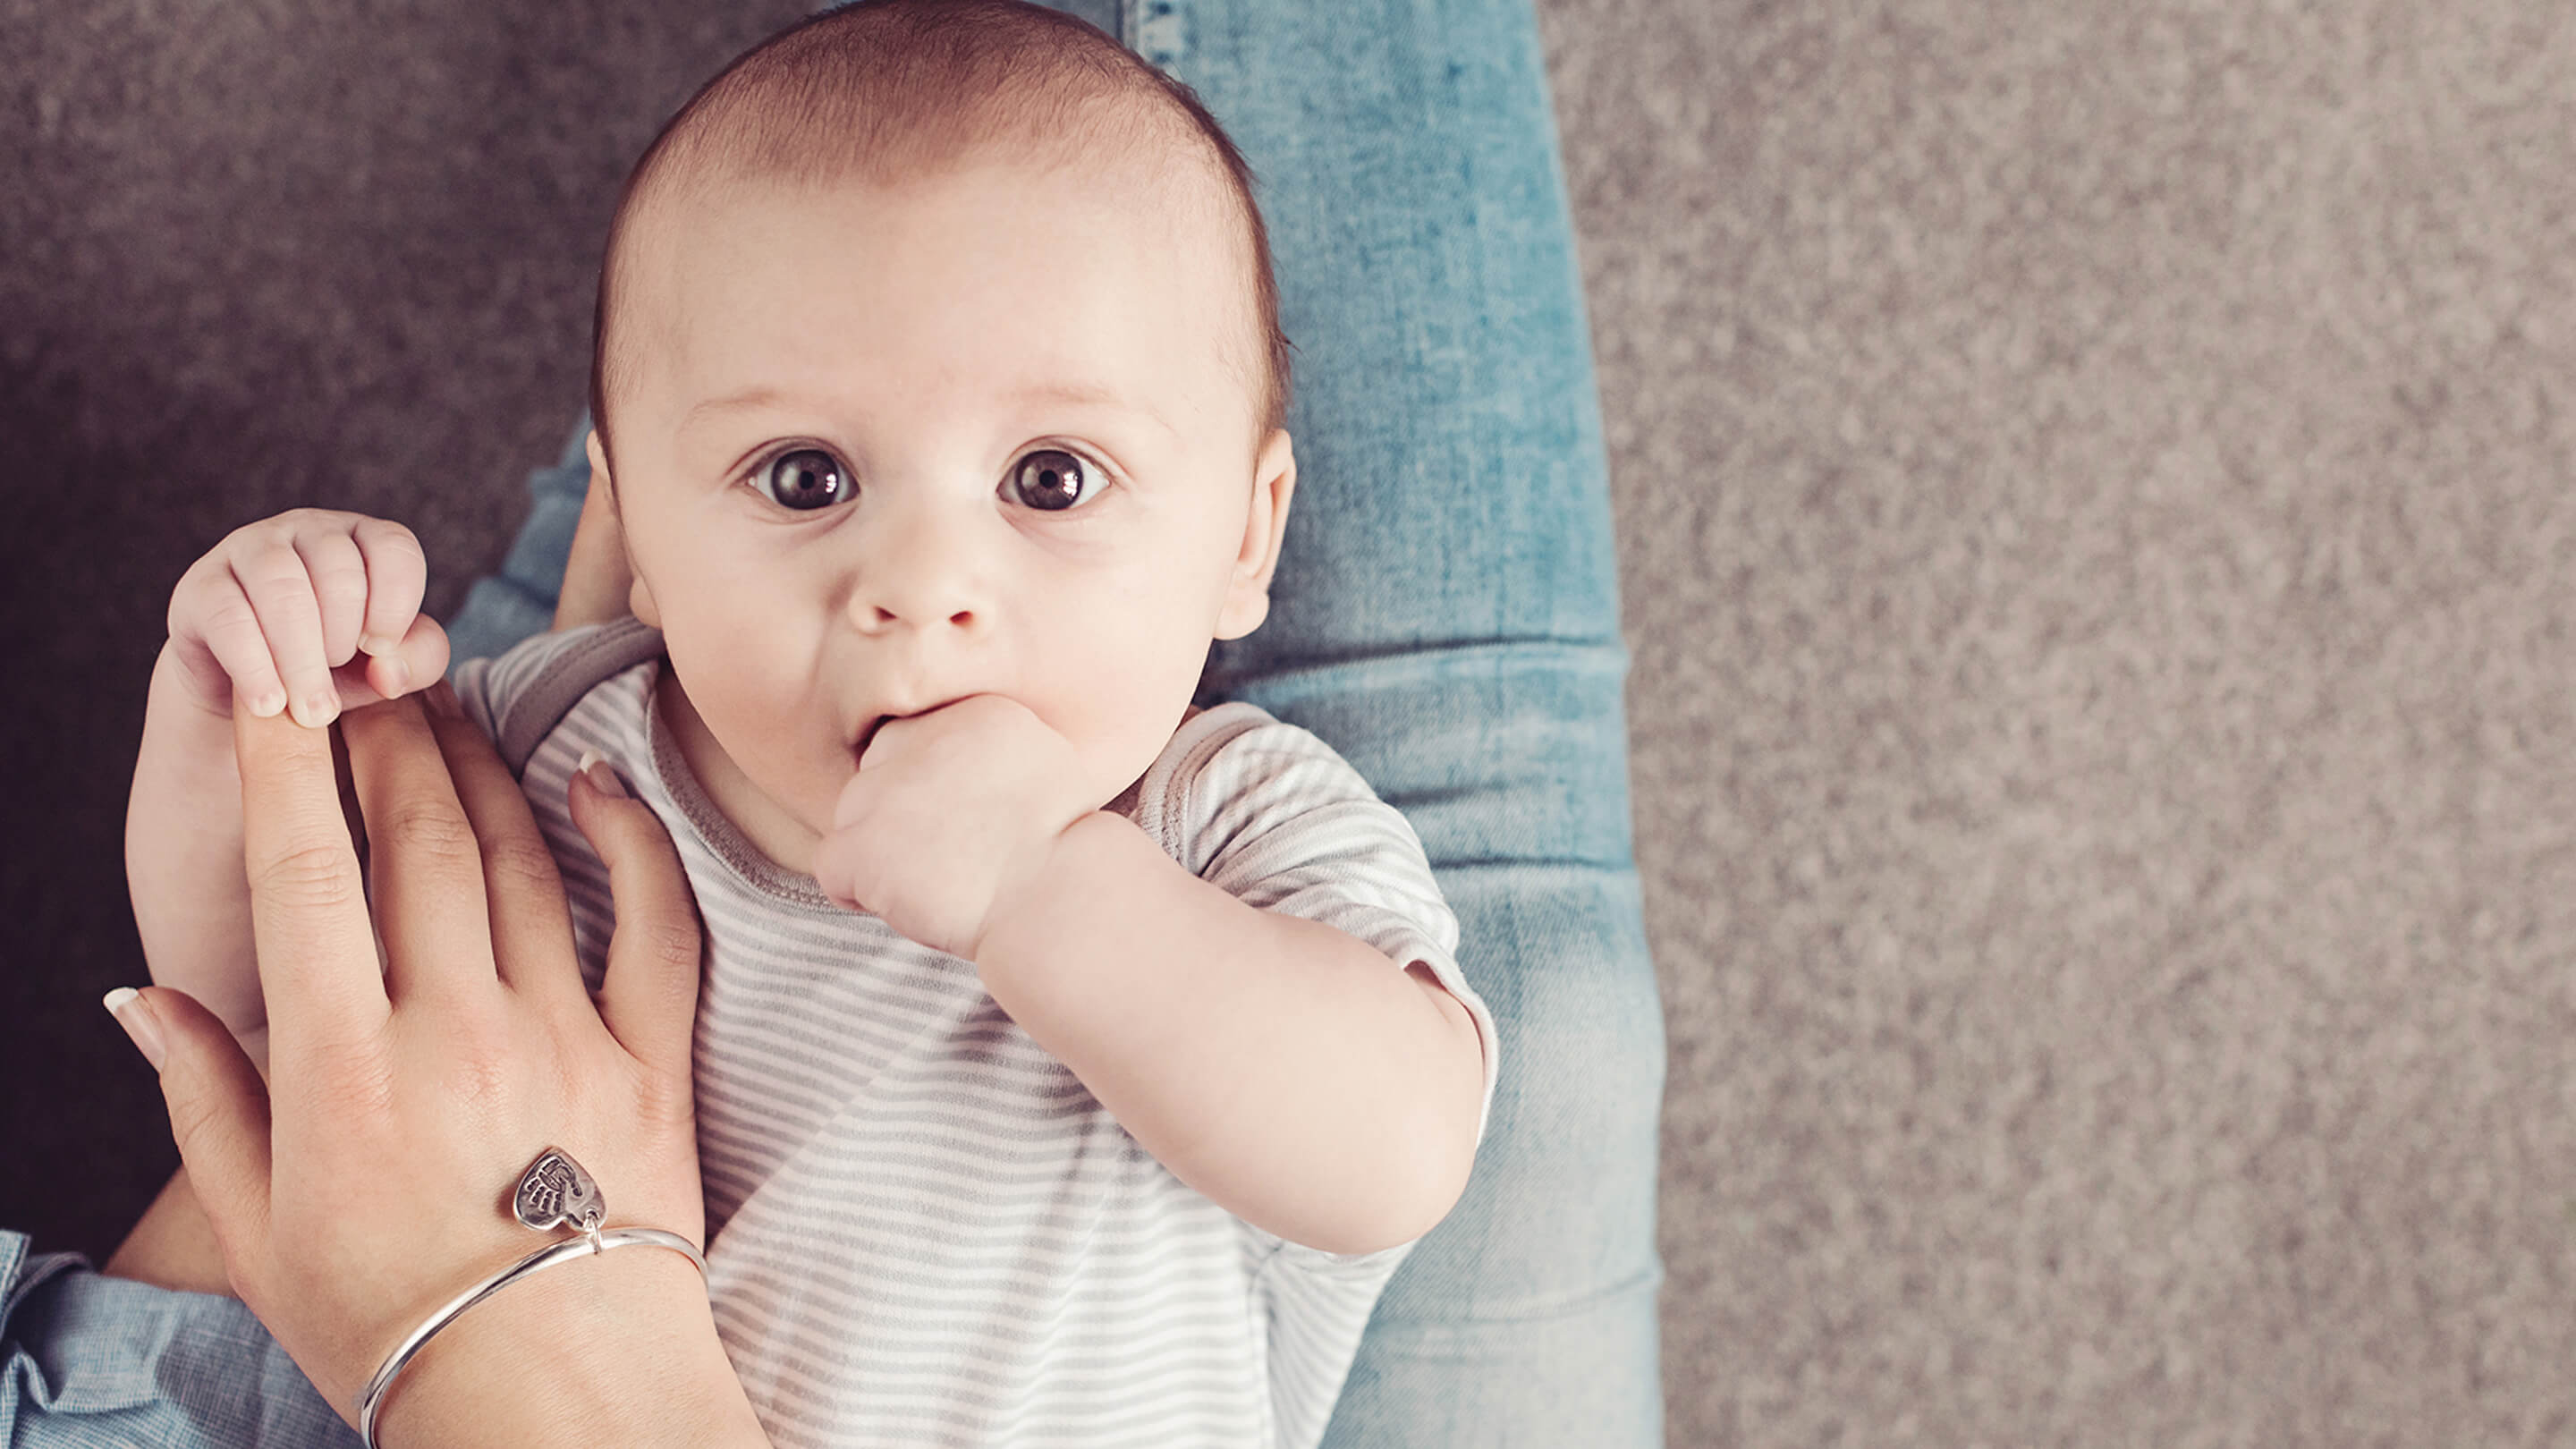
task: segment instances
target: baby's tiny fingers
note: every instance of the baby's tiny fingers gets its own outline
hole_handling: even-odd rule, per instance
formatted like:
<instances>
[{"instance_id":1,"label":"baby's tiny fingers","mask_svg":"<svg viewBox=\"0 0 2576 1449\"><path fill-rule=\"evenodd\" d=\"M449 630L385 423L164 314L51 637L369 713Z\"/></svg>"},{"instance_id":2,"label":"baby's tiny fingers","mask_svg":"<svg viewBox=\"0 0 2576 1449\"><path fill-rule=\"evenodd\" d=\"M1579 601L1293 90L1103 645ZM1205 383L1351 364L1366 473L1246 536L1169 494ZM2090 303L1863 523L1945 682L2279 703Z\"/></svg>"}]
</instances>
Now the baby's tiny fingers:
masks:
<instances>
[{"instance_id":1,"label":"baby's tiny fingers","mask_svg":"<svg viewBox=\"0 0 2576 1449\"><path fill-rule=\"evenodd\" d=\"M302 557L291 544L292 533L277 537L262 530L245 539L232 556L232 573L255 614L287 696L287 707L298 723L312 728L327 724L338 715L339 699L325 656L319 606Z\"/></svg>"},{"instance_id":2,"label":"baby's tiny fingers","mask_svg":"<svg viewBox=\"0 0 2576 1449\"><path fill-rule=\"evenodd\" d=\"M356 646L371 655L386 655L403 647L420 608L426 585L426 555L413 532L399 523L375 518L360 518L350 534L364 561L366 597L363 626Z\"/></svg>"},{"instance_id":3,"label":"baby's tiny fingers","mask_svg":"<svg viewBox=\"0 0 2576 1449\"><path fill-rule=\"evenodd\" d=\"M274 667L269 647L249 602L229 572L218 571L195 585L200 596L189 604L195 626L184 634L173 631L183 650L192 642L210 654L229 680L232 700L258 718L273 716L285 709L288 695Z\"/></svg>"},{"instance_id":4,"label":"baby's tiny fingers","mask_svg":"<svg viewBox=\"0 0 2576 1449\"><path fill-rule=\"evenodd\" d=\"M817 845L812 870L819 886L827 898L847 909L861 912L868 909L864 899L862 877L870 873L866 843L859 833L848 829L837 829Z\"/></svg>"},{"instance_id":5,"label":"baby's tiny fingers","mask_svg":"<svg viewBox=\"0 0 2576 1449\"><path fill-rule=\"evenodd\" d=\"M367 621L371 600L371 577L368 563L345 525L328 524L298 528L292 543L311 581L319 613L324 662L329 668L344 664L357 654L362 626Z\"/></svg>"}]
</instances>

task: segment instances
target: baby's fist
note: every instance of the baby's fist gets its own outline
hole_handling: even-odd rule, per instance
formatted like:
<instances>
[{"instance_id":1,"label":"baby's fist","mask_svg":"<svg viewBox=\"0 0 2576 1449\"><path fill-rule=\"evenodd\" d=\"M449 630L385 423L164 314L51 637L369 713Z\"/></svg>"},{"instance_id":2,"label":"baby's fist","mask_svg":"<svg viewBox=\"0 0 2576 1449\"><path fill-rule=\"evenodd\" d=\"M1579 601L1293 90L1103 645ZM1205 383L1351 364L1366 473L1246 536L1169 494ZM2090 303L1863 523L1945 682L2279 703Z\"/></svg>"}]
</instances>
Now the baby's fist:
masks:
<instances>
[{"instance_id":1,"label":"baby's fist","mask_svg":"<svg viewBox=\"0 0 2576 1449\"><path fill-rule=\"evenodd\" d=\"M306 727L326 726L342 711L393 698L438 680L445 672L449 648L442 628L419 610L426 581L426 557L412 532L400 524L342 511L298 509L237 529L187 571L174 591L168 618L171 644L193 699L210 712L229 716L236 702L258 717L288 709Z\"/></svg>"},{"instance_id":2,"label":"baby's fist","mask_svg":"<svg viewBox=\"0 0 2576 1449\"><path fill-rule=\"evenodd\" d=\"M844 905L871 912L912 941L973 961L998 905L1026 892L1066 830L1098 802L1086 799L1081 759L1071 742L1014 699L979 693L919 715L884 721L837 800L833 828L816 849L815 876L826 895Z\"/></svg>"}]
</instances>

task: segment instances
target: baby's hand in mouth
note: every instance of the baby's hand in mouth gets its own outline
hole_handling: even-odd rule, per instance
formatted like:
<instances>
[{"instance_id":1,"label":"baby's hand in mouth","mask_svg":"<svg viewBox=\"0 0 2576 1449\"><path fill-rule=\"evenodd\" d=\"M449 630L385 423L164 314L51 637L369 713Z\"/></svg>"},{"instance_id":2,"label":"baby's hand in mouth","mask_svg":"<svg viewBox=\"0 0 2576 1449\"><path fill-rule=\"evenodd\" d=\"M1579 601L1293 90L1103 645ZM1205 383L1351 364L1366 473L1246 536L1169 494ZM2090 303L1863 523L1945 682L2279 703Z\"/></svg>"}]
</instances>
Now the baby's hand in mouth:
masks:
<instances>
[{"instance_id":1,"label":"baby's hand in mouth","mask_svg":"<svg viewBox=\"0 0 2576 1449\"><path fill-rule=\"evenodd\" d=\"M875 914L909 939L970 960L999 902L1034 878L1064 830L1093 809L1082 782L1082 763L1072 743L1018 702L999 695L980 693L912 715L877 720L854 745L859 767L838 798L832 829L817 850L815 874L826 895L847 906Z\"/></svg>"}]
</instances>

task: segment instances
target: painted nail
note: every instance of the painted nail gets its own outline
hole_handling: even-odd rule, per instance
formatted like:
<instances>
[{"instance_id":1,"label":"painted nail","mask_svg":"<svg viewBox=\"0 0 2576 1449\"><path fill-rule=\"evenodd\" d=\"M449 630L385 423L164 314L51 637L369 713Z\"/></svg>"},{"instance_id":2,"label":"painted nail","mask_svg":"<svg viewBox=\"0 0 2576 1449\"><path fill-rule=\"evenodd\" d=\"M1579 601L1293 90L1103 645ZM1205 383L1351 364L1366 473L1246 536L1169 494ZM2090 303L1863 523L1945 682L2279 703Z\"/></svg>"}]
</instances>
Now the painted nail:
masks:
<instances>
[{"instance_id":1,"label":"painted nail","mask_svg":"<svg viewBox=\"0 0 2576 1449\"><path fill-rule=\"evenodd\" d=\"M577 764L577 771L587 777L595 789L609 798L629 798L628 792L616 774L595 751L586 750Z\"/></svg>"},{"instance_id":2,"label":"painted nail","mask_svg":"<svg viewBox=\"0 0 2576 1449\"><path fill-rule=\"evenodd\" d=\"M159 1022L150 1003L133 988L119 987L105 994L102 1003L112 1014L153 1069L159 1072L165 1055L165 1045Z\"/></svg>"}]
</instances>

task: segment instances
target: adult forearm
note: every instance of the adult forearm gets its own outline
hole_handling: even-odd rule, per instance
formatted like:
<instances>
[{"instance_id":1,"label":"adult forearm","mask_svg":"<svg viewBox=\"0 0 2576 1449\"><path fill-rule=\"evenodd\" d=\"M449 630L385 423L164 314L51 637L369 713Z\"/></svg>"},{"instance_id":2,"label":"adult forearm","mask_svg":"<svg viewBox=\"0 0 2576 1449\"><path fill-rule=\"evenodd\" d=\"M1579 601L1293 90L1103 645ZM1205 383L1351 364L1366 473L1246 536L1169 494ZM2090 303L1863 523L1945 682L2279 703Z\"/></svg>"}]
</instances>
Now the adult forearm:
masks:
<instances>
[{"instance_id":1,"label":"adult forearm","mask_svg":"<svg viewBox=\"0 0 2576 1449\"><path fill-rule=\"evenodd\" d=\"M1136 1139L1184 1181L1239 1216L1293 1241L1343 1253L1406 1242L1438 1221L1462 1189L1473 1148L1482 1077L1481 1049L1466 1009L1425 976L1403 971L1365 942L1320 923L1257 909L1180 868L1127 819L1096 812L1065 833L1040 884L992 926L976 953L985 986L1023 1029L1065 1063Z\"/></svg>"},{"instance_id":2,"label":"adult forearm","mask_svg":"<svg viewBox=\"0 0 2576 1449\"><path fill-rule=\"evenodd\" d=\"M127 818L126 860L133 911L153 981L185 990L240 1034L266 1021L259 987L244 866L240 786L230 719L211 714L185 697L172 647L165 644L153 672Z\"/></svg>"},{"instance_id":3,"label":"adult forearm","mask_svg":"<svg viewBox=\"0 0 2576 1449\"><path fill-rule=\"evenodd\" d=\"M389 1392L379 1418L379 1440L389 1449L435 1449L540 1444L567 1449L765 1449L769 1442L716 1334L703 1281L687 1261L662 1249L630 1247L552 1267L512 1285L458 1318L431 1340Z\"/></svg>"}]
</instances>

